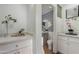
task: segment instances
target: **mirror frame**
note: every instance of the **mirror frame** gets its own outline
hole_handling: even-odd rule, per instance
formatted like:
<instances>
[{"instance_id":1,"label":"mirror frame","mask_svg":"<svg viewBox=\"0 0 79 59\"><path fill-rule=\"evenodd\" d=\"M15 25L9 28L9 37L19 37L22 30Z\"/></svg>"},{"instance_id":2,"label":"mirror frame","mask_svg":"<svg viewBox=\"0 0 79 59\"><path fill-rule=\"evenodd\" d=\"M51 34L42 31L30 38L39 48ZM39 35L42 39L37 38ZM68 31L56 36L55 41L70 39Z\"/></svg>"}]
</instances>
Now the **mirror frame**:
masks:
<instances>
[{"instance_id":1,"label":"mirror frame","mask_svg":"<svg viewBox=\"0 0 79 59\"><path fill-rule=\"evenodd\" d=\"M73 16L68 18L67 13L67 8L66 11L66 19L70 19L76 17L78 17L79 15L79 5L77 6L78 8L78 15L77 16Z\"/></svg>"}]
</instances>

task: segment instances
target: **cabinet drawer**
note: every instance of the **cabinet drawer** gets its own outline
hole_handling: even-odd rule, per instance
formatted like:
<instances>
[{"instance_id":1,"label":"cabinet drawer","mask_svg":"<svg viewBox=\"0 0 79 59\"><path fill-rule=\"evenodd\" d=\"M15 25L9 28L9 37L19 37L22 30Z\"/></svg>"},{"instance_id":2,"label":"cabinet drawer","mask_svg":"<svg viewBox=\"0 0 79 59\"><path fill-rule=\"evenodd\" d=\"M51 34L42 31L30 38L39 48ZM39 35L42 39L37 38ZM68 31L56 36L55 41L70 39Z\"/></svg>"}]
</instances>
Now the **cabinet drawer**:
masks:
<instances>
[{"instance_id":1,"label":"cabinet drawer","mask_svg":"<svg viewBox=\"0 0 79 59\"><path fill-rule=\"evenodd\" d=\"M32 41L30 40L26 40L24 41L17 42L15 43L16 45L16 49L23 48L24 47L28 47L32 46Z\"/></svg>"},{"instance_id":2,"label":"cabinet drawer","mask_svg":"<svg viewBox=\"0 0 79 59\"><path fill-rule=\"evenodd\" d=\"M13 42L6 44L4 44L0 45L0 54L6 53L10 53L8 52L12 51L25 47L32 47L32 40L21 40L23 41Z\"/></svg>"},{"instance_id":3,"label":"cabinet drawer","mask_svg":"<svg viewBox=\"0 0 79 59\"><path fill-rule=\"evenodd\" d=\"M14 43L9 43L11 44L6 44L0 45L0 54L3 53L7 53L8 52L16 49L16 44Z\"/></svg>"},{"instance_id":4,"label":"cabinet drawer","mask_svg":"<svg viewBox=\"0 0 79 59\"><path fill-rule=\"evenodd\" d=\"M79 43L79 38L71 38L73 37L69 38L69 41L71 41Z\"/></svg>"},{"instance_id":5,"label":"cabinet drawer","mask_svg":"<svg viewBox=\"0 0 79 59\"><path fill-rule=\"evenodd\" d=\"M17 53L16 49L15 51L12 51L5 54L17 54Z\"/></svg>"},{"instance_id":6,"label":"cabinet drawer","mask_svg":"<svg viewBox=\"0 0 79 59\"><path fill-rule=\"evenodd\" d=\"M30 47L24 47L26 48L22 48L17 50L12 51L6 54L32 54L32 48Z\"/></svg>"},{"instance_id":7,"label":"cabinet drawer","mask_svg":"<svg viewBox=\"0 0 79 59\"><path fill-rule=\"evenodd\" d=\"M68 37L62 36L58 36L58 39L67 40L68 40Z\"/></svg>"},{"instance_id":8,"label":"cabinet drawer","mask_svg":"<svg viewBox=\"0 0 79 59\"><path fill-rule=\"evenodd\" d=\"M20 54L32 54L32 48L30 47L27 47L17 50L17 52L15 53Z\"/></svg>"}]
</instances>

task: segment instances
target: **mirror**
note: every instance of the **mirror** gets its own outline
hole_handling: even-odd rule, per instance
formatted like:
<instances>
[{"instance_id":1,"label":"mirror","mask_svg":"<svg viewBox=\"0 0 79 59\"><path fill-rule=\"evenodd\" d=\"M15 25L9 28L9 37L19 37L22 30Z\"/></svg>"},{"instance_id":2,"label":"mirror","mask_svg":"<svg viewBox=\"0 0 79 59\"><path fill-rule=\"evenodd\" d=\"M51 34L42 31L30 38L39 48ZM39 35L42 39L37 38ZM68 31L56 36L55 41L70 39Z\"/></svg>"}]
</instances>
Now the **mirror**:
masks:
<instances>
[{"instance_id":1,"label":"mirror","mask_svg":"<svg viewBox=\"0 0 79 59\"><path fill-rule=\"evenodd\" d=\"M47 31L51 31L52 33L53 29L53 6L50 4L46 4L42 5L42 30L43 32Z\"/></svg>"},{"instance_id":2,"label":"mirror","mask_svg":"<svg viewBox=\"0 0 79 59\"><path fill-rule=\"evenodd\" d=\"M68 19L72 18L77 17L79 16L79 13L78 8L79 10L78 6L76 6L72 8L66 10L66 18Z\"/></svg>"}]
</instances>

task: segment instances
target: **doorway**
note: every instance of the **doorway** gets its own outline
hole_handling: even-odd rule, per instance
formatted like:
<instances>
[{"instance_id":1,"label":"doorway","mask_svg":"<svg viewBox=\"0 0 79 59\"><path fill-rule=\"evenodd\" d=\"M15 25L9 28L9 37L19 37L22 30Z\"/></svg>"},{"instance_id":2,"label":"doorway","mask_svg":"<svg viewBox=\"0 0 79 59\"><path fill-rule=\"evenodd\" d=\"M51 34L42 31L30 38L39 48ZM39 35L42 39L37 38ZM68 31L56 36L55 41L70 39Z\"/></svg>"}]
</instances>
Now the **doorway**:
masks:
<instances>
[{"instance_id":1,"label":"doorway","mask_svg":"<svg viewBox=\"0 0 79 59\"><path fill-rule=\"evenodd\" d=\"M45 54L52 54L53 52L53 5L49 4L42 4L42 37L43 41L42 39L43 43L43 50Z\"/></svg>"}]
</instances>

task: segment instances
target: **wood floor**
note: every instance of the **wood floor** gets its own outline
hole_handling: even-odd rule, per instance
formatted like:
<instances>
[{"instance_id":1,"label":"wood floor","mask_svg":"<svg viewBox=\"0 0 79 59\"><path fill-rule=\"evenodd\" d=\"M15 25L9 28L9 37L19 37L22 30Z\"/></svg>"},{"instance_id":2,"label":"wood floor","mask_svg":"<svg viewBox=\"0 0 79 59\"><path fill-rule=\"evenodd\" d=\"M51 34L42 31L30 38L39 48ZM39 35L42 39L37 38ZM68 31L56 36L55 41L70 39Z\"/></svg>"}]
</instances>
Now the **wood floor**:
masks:
<instances>
[{"instance_id":1,"label":"wood floor","mask_svg":"<svg viewBox=\"0 0 79 59\"><path fill-rule=\"evenodd\" d=\"M43 46L44 52L46 54L53 54L53 50L52 49L50 50L49 51L48 46Z\"/></svg>"},{"instance_id":2,"label":"wood floor","mask_svg":"<svg viewBox=\"0 0 79 59\"><path fill-rule=\"evenodd\" d=\"M43 49L45 54L52 54L53 48L53 43L52 46L51 44L52 48L50 51L48 48L48 43L47 42L49 38L47 37L49 37L48 33L43 33Z\"/></svg>"}]
</instances>

